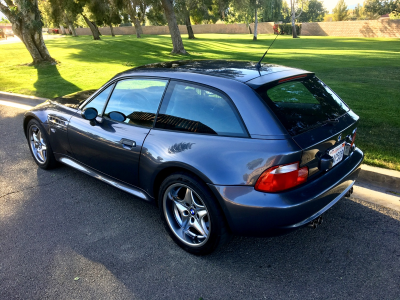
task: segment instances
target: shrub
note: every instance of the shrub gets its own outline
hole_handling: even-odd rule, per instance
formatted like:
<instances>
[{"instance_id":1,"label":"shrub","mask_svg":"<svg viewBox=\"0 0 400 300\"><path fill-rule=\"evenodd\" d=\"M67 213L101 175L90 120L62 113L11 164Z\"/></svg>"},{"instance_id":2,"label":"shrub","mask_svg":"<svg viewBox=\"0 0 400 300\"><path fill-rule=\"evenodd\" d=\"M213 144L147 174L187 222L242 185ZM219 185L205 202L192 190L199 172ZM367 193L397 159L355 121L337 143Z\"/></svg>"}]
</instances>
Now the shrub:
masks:
<instances>
[{"instance_id":1,"label":"shrub","mask_svg":"<svg viewBox=\"0 0 400 300\"><path fill-rule=\"evenodd\" d=\"M285 23L283 24L275 24L274 27L274 34L275 32L275 25L278 25L279 30L279 34L293 35L292 34L292 27L291 23ZM297 35L300 35L301 33L301 24L295 24L296 31Z\"/></svg>"},{"instance_id":2,"label":"shrub","mask_svg":"<svg viewBox=\"0 0 400 300\"><path fill-rule=\"evenodd\" d=\"M274 24L273 28L274 34L277 34L275 35L279 34L279 25L278 24Z\"/></svg>"}]
</instances>

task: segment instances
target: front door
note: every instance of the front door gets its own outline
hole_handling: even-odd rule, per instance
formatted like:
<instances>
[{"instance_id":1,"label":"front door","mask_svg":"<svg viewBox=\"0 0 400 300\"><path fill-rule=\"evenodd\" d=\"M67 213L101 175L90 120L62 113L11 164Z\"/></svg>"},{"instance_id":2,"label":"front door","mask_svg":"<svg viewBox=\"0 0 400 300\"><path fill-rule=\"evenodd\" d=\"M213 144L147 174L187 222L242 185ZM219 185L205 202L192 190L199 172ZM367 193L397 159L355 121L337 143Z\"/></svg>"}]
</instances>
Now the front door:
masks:
<instances>
[{"instance_id":1,"label":"front door","mask_svg":"<svg viewBox=\"0 0 400 300\"><path fill-rule=\"evenodd\" d=\"M68 136L73 154L75 159L84 164L107 175L132 185L138 185L139 180L138 167L140 155L143 143L153 124L156 113L168 80L137 78L121 80L117 82L113 91L105 91L85 105L84 109L92 107L96 108L99 114L94 125L82 118L80 110L71 118L68 129ZM99 99L103 93L107 95L102 106Z\"/></svg>"}]
</instances>

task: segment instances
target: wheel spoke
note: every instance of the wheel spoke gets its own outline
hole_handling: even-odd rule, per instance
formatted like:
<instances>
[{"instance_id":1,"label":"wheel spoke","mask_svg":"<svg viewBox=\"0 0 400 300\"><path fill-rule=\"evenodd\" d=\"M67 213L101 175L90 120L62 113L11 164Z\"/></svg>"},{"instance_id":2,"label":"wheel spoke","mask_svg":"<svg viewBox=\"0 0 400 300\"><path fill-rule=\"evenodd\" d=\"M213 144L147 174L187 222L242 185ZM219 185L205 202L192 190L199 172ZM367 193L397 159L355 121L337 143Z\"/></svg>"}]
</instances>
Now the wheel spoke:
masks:
<instances>
[{"instance_id":1,"label":"wheel spoke","mask_svg":"<svg viewBox=\"0 0 400 300\"><path fill-rule=\"evenodd\" d=\"M208 214L207 210L205 209L200 209L202 210L197 210L197 213L199 217L199 219L201 219Z\"/></svg>"},{"instance_id":2,"label":"wheel spoke","mask_svg":"<svg viewBox=\"0 0 400 300\"><path fill-rule=\"evenodd\" d=\"M40 149L38 149L38 154L39 156L42 161L45 161L45 152L46 150L42 148Z\"/></svg>"},{"instance_id":3,"label":"wheel spoke","mask_svg":"<svg viewBox=\"0 0 400 300\"><path fill-rule=\"evenodd\" d=\"M185 196L183 200L183 201L187 206L191 206L192 205L194 201L193 200L193 193L188 187L186 190Z\"/></svg>"},{"instance_id":4,"label":"wheel spoke","mask_svg":"<svg viewBox=\"0 0 400 300\"><path fill-rule=\"evenodd\" d=\"M36 133L34 132L32 132L32 135L34 142L39 143L40 142L38 137Z\"/></svg>"},{"instance_id":5,"label":"wheel spoke","mask_svg":"<svg viewBox=\"0 0 400 300\"><path fill-rule=\"evenodd\" d=\"M203 238L207 237L207 233L205 231L202 226L196 218L191 218L190 222L190 226L191 226L202 235L200 236L199 237L199 238Z\"/></svg>"}]
</instances>

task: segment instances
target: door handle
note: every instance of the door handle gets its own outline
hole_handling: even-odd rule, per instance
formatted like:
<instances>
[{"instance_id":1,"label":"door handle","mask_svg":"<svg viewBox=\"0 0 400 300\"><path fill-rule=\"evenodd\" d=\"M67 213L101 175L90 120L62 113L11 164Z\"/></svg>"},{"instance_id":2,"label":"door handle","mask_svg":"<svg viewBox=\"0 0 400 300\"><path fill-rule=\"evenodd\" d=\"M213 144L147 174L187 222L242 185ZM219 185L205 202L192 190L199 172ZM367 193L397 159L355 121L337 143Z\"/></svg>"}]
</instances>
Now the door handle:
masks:
<instances>
[{"instance_id":1,"label":"door handle","mask_svg":"<svg viewBox=\"0 0 400 300\"><path fill-rule=\"evenodd\" d=\"M130 150L134 147L136 146L136 145L135 141L134 141L127 139L121 139L120 143L122 144L122 147L128 150Z\"/></svg>"}]
</instances>

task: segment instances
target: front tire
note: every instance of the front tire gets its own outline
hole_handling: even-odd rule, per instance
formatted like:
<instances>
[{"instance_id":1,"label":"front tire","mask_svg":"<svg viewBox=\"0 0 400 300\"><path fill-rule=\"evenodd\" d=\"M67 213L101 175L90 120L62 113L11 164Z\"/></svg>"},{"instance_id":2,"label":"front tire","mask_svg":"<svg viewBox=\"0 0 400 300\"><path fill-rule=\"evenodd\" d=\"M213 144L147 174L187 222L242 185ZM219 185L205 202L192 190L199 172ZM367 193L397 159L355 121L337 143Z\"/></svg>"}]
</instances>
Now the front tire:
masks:
<instances>
[{"instance_id":1,"label":"front tire","mask_svg":"<svg viewBox=\"0 0 400 300\"><path fill-rule=\"evenodd\" d=\"M175 173L166 178L161 185L158 199L161 216L167 231L171 237L180 247L189 252L198 255L204 255L212 252L221 246L229 239L230 235L227 228L224 217L215 198L204 183L192 175L187 173Z\"/></svg>"},{"instance_id":2,"label":"front tire","mask_svg":"<svg viewBox=\"0 0 400 300\"><path fill-rule=\"evenodd\" d=\"M27 128L27 137L30 150L35 162L40 168L45 169L51 169L56 167L57 163L52 150L49 140L48 136L44 128L35 118L29 121Z\"/></svg>"}]
</instances>

